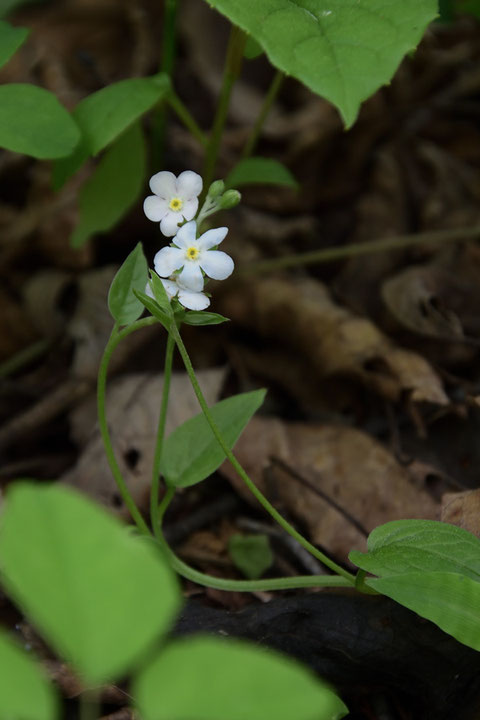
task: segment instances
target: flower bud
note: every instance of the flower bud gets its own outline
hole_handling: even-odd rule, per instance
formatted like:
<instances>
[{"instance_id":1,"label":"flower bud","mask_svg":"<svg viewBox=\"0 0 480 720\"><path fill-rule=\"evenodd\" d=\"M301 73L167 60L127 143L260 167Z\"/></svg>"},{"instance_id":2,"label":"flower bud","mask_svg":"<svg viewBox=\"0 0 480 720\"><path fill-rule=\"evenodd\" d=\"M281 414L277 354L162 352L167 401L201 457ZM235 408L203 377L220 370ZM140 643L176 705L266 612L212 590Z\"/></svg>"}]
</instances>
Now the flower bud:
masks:
<instances>
[{"instance_id":1,"label":"flower bud","mask_svg":"<svg viewBox=\"0 0 480 720\"><path fill-rule=\"evenodd\" d=\"M225 191L219 202L219 209L230 209L234 207L240 203L241 199L241 195L239 191L232 189Z\"/></svg>"},{"instance_id":2,"label":"flower bud","mask_svg":"<svg viewBox=\"0 0 480 720\"><path fill-rule=\"evenodd\" d=\"M225 188L225 184L223 180L215 180L210 186L208 193L209 198L216 198L224 192Z\"/></svg>"}]
</instances>

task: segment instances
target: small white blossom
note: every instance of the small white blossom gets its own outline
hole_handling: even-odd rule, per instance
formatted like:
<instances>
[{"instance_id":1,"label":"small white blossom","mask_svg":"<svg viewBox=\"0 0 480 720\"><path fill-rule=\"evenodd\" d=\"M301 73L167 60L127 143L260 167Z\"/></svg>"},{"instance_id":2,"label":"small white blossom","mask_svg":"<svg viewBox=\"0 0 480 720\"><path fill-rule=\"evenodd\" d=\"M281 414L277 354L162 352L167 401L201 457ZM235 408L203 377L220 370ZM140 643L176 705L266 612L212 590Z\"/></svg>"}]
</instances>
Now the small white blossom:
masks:
<instances>
[{"instance_id":1,"label":"small white blossom","mask_svg":"<svg viewBox=\"0 0 480 720\"><path fill-rule=\"evenodd\" d=\"M152 176L148 184L154 195L148 196L144 202L144 212L148 219L155 222L160 222L160 229L163 234L168 237L174 236L177 232L179 222L192 220L198 210L198 195L202 192L203 182L201 176L192 171L184 171L177 177L169 171L162 171Z\"/></svg>"},{"instance_id":2,"label":"small white blossom","mask_svg":"<svg viewBox=\"0 0 480 720\"><path fill-rule=\"evenodd\" d=\"M184 287L179 281L177 276L173 276L173 279L166 279L160 278L170 301L173 297L178 296L179 303L185 308L198 311L206 309L211 304L209 299L203 292L196 292ZM149 283L147 283L146 290L146 294L155 299Z\"/></svg>"},{"instance_id":3,"label":"small white blossom","mask_svg":"<svg viewBox=\"0 0 480 720\"><path fill-rule=\"evenodd\" d=\"M176 271L181 269L177 279L183 287L198 293L203 289L204 281L202 270L209 277L216 280L223 280L230 276L234 268L233 260L224 252L210 249L221 244L229 229L224 227L209 230L196 239L196 221L190 221L181 227L173 240L174 246L162 248L155 256L154 261L155 270L160 277L169 277Z\"/></svg>"}]
</instances>

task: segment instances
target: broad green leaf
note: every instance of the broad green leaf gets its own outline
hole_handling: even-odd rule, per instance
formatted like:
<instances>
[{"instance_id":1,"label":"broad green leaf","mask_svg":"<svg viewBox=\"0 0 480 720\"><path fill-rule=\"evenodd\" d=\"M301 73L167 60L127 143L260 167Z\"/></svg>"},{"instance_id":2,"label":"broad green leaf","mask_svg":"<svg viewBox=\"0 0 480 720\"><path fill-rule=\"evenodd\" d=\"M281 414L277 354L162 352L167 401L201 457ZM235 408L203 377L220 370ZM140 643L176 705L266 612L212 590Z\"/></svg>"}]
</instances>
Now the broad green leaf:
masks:
<instances>
[{"instance_id":1,"label":"broad green leaf","mask_svg":"<svg viewBox=\"0 0 480 720\"><path fill-rule=\"evenodd\" d=\"M1 524L0 549L2 581L7 591L59 655L71 663L88 684L100 684L117 678L130 669L151 644L168 630L180 603L178 585L166 562L146 539L136 537L115 518L89 500L72 490L60 485L41 486L28 483L15 483L8 493Z\"/></svg>"},{"instance_id":2,"label":"broad green leaf","mask_svg":"<svg viewBox=\"0 0 480 720\"><path fill-rule=\"evenodd\" d=\"M291 172L283 164L276 160L268 158L256 157L251 157L242 160L235 166L226 178L226 183L228 187L239 187L243 185L254 184L272 184L288 186L294 188L298 188L298 184Z\"/></svg>"},{"instance_id":3,"label":"broad green leaf","mask_svg":"<svg viewBox=\"0 0 480 720\"><path fill-rule=\"evenodd\" d=\"M352 551L349 556L350 560L364 570L380 576L387 576L418 571L429 572L437 571L462 574L480 582L480 540L470 533L454 525L428 520L400 520L387 523L373 530L368 539L368 553Z\"/></svg>"},{"instance_id":4,"label":"broad green leaf","mask_svg":"<svg viewBox=\"0 0 480 720\"><path fill-rule=\"evenodd\" d=\"M127 325L139 318L145 308L140 300L134 295L133 290L144 290L148 277L148 269L141 243L138 243L135 248L128 256L116 274L109 291L108 298L108 305L110 312L115 320L120 325Z\"/></svg>"},{"instance_id":5,"label":"broad green leaf","mask_svg":"<svg viewBox=\"0 0 480 720\"><path fill-rule=\"evenodd\" d=\"M148 311L150 312L152 316L156 318L164 328L168 330L172 321L172 318L166 314L163 310L161 310L156 301L144 293L137 290L133 290L134 294Z\"/></svg>"},{"instance_id":6,"label":"broad green leaf","mask_svg":"<svg viewBox=\"0 0 480 720\"><path fill-rule=\"evenodd\" d=\"M0 633L0 717L5 720L56 720L58 716L58 705L53 689L43 672L40 665L36 662L3 633Z\"/></svg>"},{"instance_id":7,"label":"broad green leaf","mask_svg":"<svg viewBox=\"0 0 480 720\"><path fill-rule=\"evenodd\" d=\"M0 67L4 65L23 43L26 39L29 33L28 28L15 27L4 21L0 21Z\"/></svg>"},{"instance_id":8,"label":"broad green leaf","mask_svg":"<svg viewBox=\"0 0 480 720\"><path fill-rule=\"evenodd\" d=\"M147 78L132 78L113 83L81 100L75 108L72 114L82 132L82 142L73 155L56 163L54 170L54 188L59 189L68 178L78 170L91 155L95 155L116 140L122 133L165 96L169 88L169 79L165 73Z\"/></svg>"},{"instance_id":9,"label":"broad green leaf","mask_svg":"<svg viewBox=\"0 0 480 720\"><path fill-rule=\"evenodd\" d=\"M252 579L256 579L262 576L265 571L273 564L273 556L268 537L262 534L252 535L244 535L236 534L230 537L228 544L229 553L236 566L242 571L247 578Z\"/></svg>"},{"instance_id":10,"label":"broad green leaf","mask_svg":"<svg viewBox=\"0 0 480 720\"><path fill-rule=\"evenodd\" d=\"M171 433L165 441L161 465L161 472L169 486L185 487L198 483L213 473L224 461L225 455L217 441L203 413L187 421ZM250 419L263 402L266 391L262 389L230 397L221 401L209 409L228 447L232 448Z\"/></svg>"},{"instance_id":11,"label":"broad green leaf","mask_svg":"<svg viewBox=\"0 0 480 720\"><path fill-rule=\"evenodd\" d=\"M79 198L80 220L71 237L72 247L81 247L92 234L109 231L128 211L136 202L143 188L146 163L146 151L142 130L139 124L135 124L110 147L100 161L92 175L81 189Z\"/></svg>"},{"instance_id":12,"label":"broad green leaf","mask_svg":"<svg viewBox=\"0 0 480 720\"><path fill-rule=\"evenodd\" d=\"M221 324L225 322L229 322L229 319L219 314L205 311L189 311L184 315L183 322L186 324L195 326L214 325Z\"/></svg>"},{"instance_id":13,"label":"broad green leaf","mask_svg":"<svg viewBox=\"0 0 480 720\"><path fill-rule=\"evenodd\" d=\"M262 46L273 65L293 76L337 106L347 126L352 125L358 113L360 104L381 86L389 82L403 57L417 46L428 23L436 17L438 10L438 0L405 0L387 3L383 0L358 0L347 2L343 0L239 0L209 0L210 4L253 37Z\"/></svg>"},{"instance_id":14,"label":"broad green leaf","mask_svg":"<svg viewBox=\"0 0 480 720\"><path fill-rule=\"evenodd\" d=\"M81 137L79 130L69 114L52 93L35 85L12 83L0 86L0 146L12 151L32 156L39 159L52 159L70 154Z\"/></svg>"},{"instance_id":15,"label":"broad green leaf","mask_svg":"<svg viewBox=\"0 0 480 720\"><path fill-rule=\"evenodd\" d=\"M137 701L142 720L226 720L264 719L287 720L332 720L346 716L347 709L340 699L308 669L287 657L240 641L200 636L174 641L148 666L136 677L132 692Z\"/></svg>"},{"instance_id":16,"label":"broad green leaf","mask_svg":"<svg viewBox=\"0 0 480 720\"><path fill-rule=\"evenodd\" d=\"M449 572L432 572L420 571L379 578L369 578L365 580L367 585L436 624L443 630L467 646L480 650L480 583L460 574Z\"/></svg>"}]
</instances>

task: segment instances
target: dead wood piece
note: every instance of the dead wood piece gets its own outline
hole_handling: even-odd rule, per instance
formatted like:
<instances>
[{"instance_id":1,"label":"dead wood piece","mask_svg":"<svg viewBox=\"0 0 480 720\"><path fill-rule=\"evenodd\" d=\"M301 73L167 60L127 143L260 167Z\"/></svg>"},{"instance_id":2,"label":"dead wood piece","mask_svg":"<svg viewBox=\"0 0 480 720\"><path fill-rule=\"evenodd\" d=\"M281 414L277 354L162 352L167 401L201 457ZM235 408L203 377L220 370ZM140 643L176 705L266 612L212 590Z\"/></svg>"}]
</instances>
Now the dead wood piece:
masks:
<instances>
[{"instance_id":1,"label":"dead wood piece","mask_svg":"<svg viewBox=\"0 0 480 720\"><path fill-rule=\"evenodd\" d=\"M355 378L389 400L398 401L407 393L414 402L427 402L445 406L449 402L440 380L427 361L417 354L395 346L369 319L354 315L344 308L335 304L325 286L317 281L304 279L295 283L284 279L247 280L238 283L237 291L224 296L221 311L238 323L254 328L261 336L270 339L280 339L301 354L309 358L319 377L348 376Z\"/></svg>"},{"instance_id":2,"label":"dead wood piece","mask_svg":"<svg viewBox=\"0 0 480 720\"><path fill-rule=\"evenodd\" d=\"M385 597L361 595L347 591L343 593L326 592L273 600L267 604L249 606L236 613L204 607L198 601L189 601L174 631L177 636L200 632L244 638L291 655L306 664L336 687L348 705L349 697L361 688L372 694L384 694L391 697L408 712L411 720L473 720L480 708L480 654L456 641L434 625Z\"/></svg>"}]
</instances>

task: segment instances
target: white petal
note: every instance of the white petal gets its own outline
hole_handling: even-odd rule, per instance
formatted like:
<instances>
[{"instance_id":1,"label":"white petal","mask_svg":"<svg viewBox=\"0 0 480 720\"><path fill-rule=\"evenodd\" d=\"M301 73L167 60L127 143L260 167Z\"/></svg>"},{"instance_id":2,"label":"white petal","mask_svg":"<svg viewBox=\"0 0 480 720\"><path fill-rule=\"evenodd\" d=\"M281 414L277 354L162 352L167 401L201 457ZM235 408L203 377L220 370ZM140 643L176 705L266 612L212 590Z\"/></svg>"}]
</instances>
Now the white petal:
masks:
<instances>
[{"instance_id":1,"label":"white petal","mask_svg":"<svg viewBox=\"0 0 480 720\"><path fill-rule=\"evenodd\" d=\"M149 182L149 186L154 194L168 201L177 194L176 191L176 178L174 174L168 171L162 171L152 176Z\"/></svg>"},{"instance_id":2,"label":"white petal","mask_svg":"<svg viewBox=\"0 0 480 720\"><path fill-rule=\"evenodd\" d=\"M161 281L164 287L168 297L170 300L178 293L179 289L177 285L174 281L169 280L161 279Z\"/></svg>"},{"instance_id":3,"label":"white petal","mask_svg":"<svg viewBox=\"0 0 480 720\"><path fill-rule=\"evenodd\" d=\"M178 213L168 211L163 218L160 223L160 229L163 235L167 237L173 237L177 233L178 229L178 223L182 221L182 216Z\"/></svg>"},{"instance_id":4,"label":"white petal","mask_svg":"<svg viewBox=\"0 0 480 720\"><path fill-rule=\"evenodd\" d=\"M182 248L186 250L189 247L196 241L196 221L190 221L185 224L179 229L175 238L175 244Z\"/></svg>"},{"instance_id":5,"label":"white petal","mask_svg":"<svg viewBox=\"0 0 480 720\"><path fill-rule=\"evenodd\" d=\"M176 183L178 194L182 199L188 200L198 196L202 192L203 182L201 176L192 171L183 171L178 177Z\"/></svg>"},{"instance_id":6,"label":"white petal","mask_svg":"<svg viewBox=\"0 0 480 720\"><path fill-rule=\"evenodd\" d=\"M199 264L209 278L220 280L224 280L232 274L234 267L234 263L231 257L224 252L212 250L202 253Z\"/></svg>"},{"instance_id":7,"label":"white petal","mask_svg":"<svg viewBox=\"0 0 480 720\"><path fill-rule=\"evenodd\" d=\"M168 206L165 200L160 198L155 195L151 195L146 198L143 206L144 212L147 218L152 221L157 222L161 221L162 219L168 211Z\"/></svg>"},{"instance_id":8,"label":"white petal","mask_svg":"<svg viewBox=\"0 0 480 720\"><path fill-rule=\"evenodd\" d=\"M185 308L198 311L206 309L210 305L210 301L207 296L200 292L193 292L185 290L179 290L178 298L180 302Z\"/></svg>"},{"instance_id":9,"label":"white petal","mask_svg":"<svg viewBox=\"0 0 480 720\"><path fill-rule=\"evenodd\" d=\"M220 244L228 233L228 227L221 227L219 228L209 230L202 234L198 240L200 248L203 250L208 250L211 248Z\"/></svg>"},{"instance_id":10,"label":"white petal","mask_svg":"<svg viewBox=\"0 0 480 720\"><path fill-rule=\"evenodd\" d=\"M172 273L183 265L184 261L184 254L180 249L169 247L164 247L154 256L154 268L158 275L162 277L169 277Z\"/></svg>"},{"instance_id":11,"label":"white petal","mask_svg":"<svg viewBox=\"0 0 480 720\"><path fill-rule=\"evenodd\" d=\"M199 199L195 198L184 201L183 206L181 212L186 220L192 220L196 213L198 208L198 200Z\"/></svg>"},{"instance_id":12,"label":"white petal","mask_svg":"<svg viewBox=\"0 0 480 720\"><path fill-rule=\"evenodd\" d=\"M179 276L179 283L187 289L195 292L202 291L204 284L204 280L198 262L186 260L182 271Z\"/></svg>"}]
</instances>

